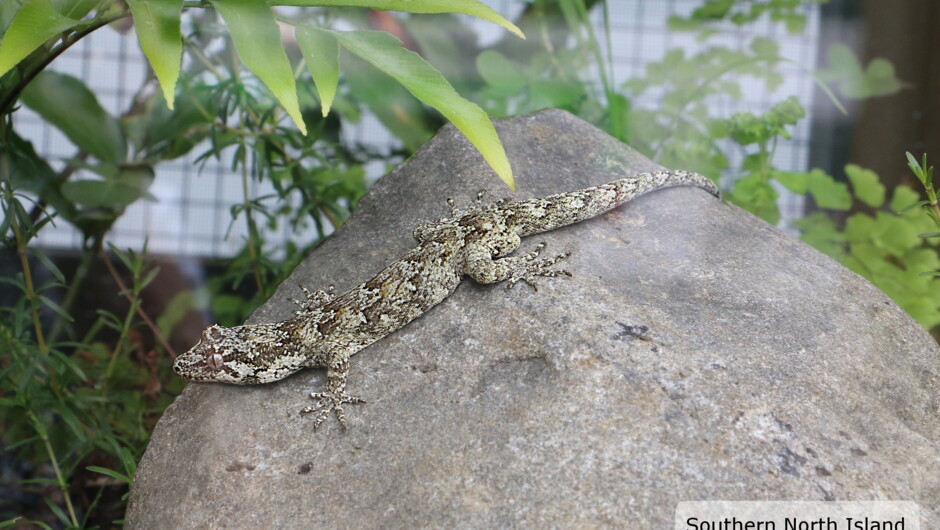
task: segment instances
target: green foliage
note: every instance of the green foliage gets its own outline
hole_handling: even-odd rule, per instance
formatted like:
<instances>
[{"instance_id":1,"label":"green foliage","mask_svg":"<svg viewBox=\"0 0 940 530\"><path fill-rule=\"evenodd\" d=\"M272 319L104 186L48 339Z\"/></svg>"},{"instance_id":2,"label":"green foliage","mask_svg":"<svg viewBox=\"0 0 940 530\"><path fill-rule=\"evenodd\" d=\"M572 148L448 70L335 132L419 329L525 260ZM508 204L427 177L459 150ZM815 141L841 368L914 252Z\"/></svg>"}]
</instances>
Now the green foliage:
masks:
<instances>
[{"instance_id":1,"label":"green foliage","mask_svg":"<svg viewBox=\"0 0 940 530\"><path fill-rule=\"evenodd\" d=\"M417 54L404 48L400 40L384 32L378 31L363 31L335 32L306 26L298 29L297 39L309 62L314 61L323 53L317 53L322 46L331 56L337 45L324 42L331 37L346 49L393 78L418 99L439 111L478 148L492 168L511 188L515 188L509 163L491 122L480 107L459 96L442 75ZM320 93L321 101L335 93L336 72L328 71L326 77L317 83L318 90L321 85L327 89L326 94Z\"/></svg>"},{"instance_id":2,"label":"green foliage","mask_svg":"<svg viewBox=\"0 0 940 530\"><path fill-rule=\"evenodd\" d=\"M894 94L907 85L896 77L894 67L888 60L881 58L875 58L864 68L849 47L840 43L835 43L828 51L829 67L818 72L817 77L824 82L837 84L843 97L854 99L861 99Z\"/></svg>"},{"instance_id":3,"label":"green foliage","mask_svg":"<svg viewBox=\"0 0 940 530\"><path fill-rule=\"evenodd\" d=\"M668 167L688 167L713 177L728 169L727 147L720 143L721 138L729 138L758 158L745 158L745 173L763 173L754 178L764 182L748 184L752 189L765 188L769 177L767 171L777 136L786 137L785 126L794 124L803 114L802 106L793 98L779 104L767 115L740 114L728 120L719 120L711 115L709 102L716 98L740 99L742 95L741 81L744 75L762 82L771 92L784 81L778 67L785 61L779 54L778 44L768 39L756 38L746 50L736 50L720 47L710 47L689 57L680 49L669 51L662 60L647 65L645 76L627 82L623 88L638 96L651 91L663 93L661 105L653 109L636 109L630 116L630 143ZM764 210L773 218L775 209L759 202L750 204L752 211ZM755 198L768 195L763 193L748 195Z\"/></svg>"},{"instance_id":4,"label":"green foliage","mask_svg":"<svg viewBox=\"0 0 940 530\"><path fill-rule=\"evenodd\" d=\"M132 480L136 460L140 457L158 413L169 404L172 394L154 391L153 383L164 384L175 390L182 386L171 376L166 356L159 361L136 343L140 293L159 273L139 254L114 250L131 276L131 286L124 294L130 303L123 317L100 309L97 320L80 341L51 341L44 322L48 311L69 320L68 312L53 300L56 291L67 288L65 275L43 254L26 246L39 227L31 221L21 199L4 179L1 203L4 220L4 234L12 232L13 240L5 242L17 250L23 273L2 281L22 294L17 304L0 310L0 347L6 354L0 366L0 418L3 440L10 444L3 448L25 461L46 463L51 472L38 471L23 488L47 494L56 489L65 506L47 502L57 521L32 521L33 525L85 526L94 511L120 513L122 504L113 480L93 481L83 466L92 459L125 470L123 474L101 466L88 468L126 482ZM98 486L81 486L81 495L91 501L78 507L72 503L79 485L94 483ZM41 284L36 284L39 263L52 278Z\"/></svg>"},{"instance_id":5,"label":"green foliage","mask_svg":"<svg viewBox=\"0 0 940 530\"><path fill-rule=\"evenodd\" d=\"M44 44L47 40L80 24L80 21L61 14L55 7L50 0L27 0L20 7L4 33L4 37L0 44L0 76L4 75L32 52Z\"/></svg>"},{"instance_id":6,"label":"green foliage","mask_svg":"<svg viewBox=\"0 0 940 530\"><path fill-rule=\"evenodd\" d=\"M135 24L135 28L139 43L161 85L168 109L174 109L175 91L180 71L180 63L178 59L182 53L182 40L180 26L180 19L184 0L126 0Z\"/></svg>"},{"instance_id":7,"label":"green foliage","mask_svg":"<svg viewBox=\"0 0 940 530\"><path fill-rule=\"evenodd\" d=\"M806 22L806 17L804 12L806 1L800 0L757 0L745 2L730 0L706 0L703 5L693 11L690 17L682 17L674 16L669 19L670 27L676 30L698 30L708 32L716 31L710 26L710 23L726 20L740 26L753 22L764 16L768 16L773 21L783 23L790 34L803 34ZM808 0L813 3L825 3L829 0Z\"/></svg>"},{"instance_id":8,"label":"green foliage","mask_svg":"<svg viewBox=\"0 0 940 530\"><path fill-rule=\"evenodd\" d=\"M302 134L306 134L306 126L301 116L293 72L285 50L280 41L280 32L273 13L265 3L254 0L211 0L213 6L221 15L231 34L232 41L246 67L264 83L287 112Z\"/></svg>"},{"instance_id":9,"label":"green foliage","mask_svg":"<svg viewBox=\"0 0 940 530\"><path fill-rule=\"evenodd\" d=\"M929 231L938 227L928 201L916 202L919 194L909 187L901 185L894 189L890 204L886 204L886 190L876 173L849 163L845 170L852 187L852 196L865 206L876 209L872 214L862 211L850 214L841 229L828 217L820 212L795 223L801 230L803 239L864 277L881 289L924 326L929 329L940 325L940 274L934 272L940 265L936 239L931 240ZM924 159L923 166L912 160L925 177L929 172ZM852 205L839 202L835 209L845 211ZM929 214L922 215L915 211L919 203ZM821 208L831 208L820 202L816 199ZM897 215L886 208L894 211L907 210ZM915 208L908 208L913 201Z\"/></svg>"},{"instance_id":10,"label":"green foliage","mask_svg":"<svg viewBox=\"0 0 940 530\"><path fill-rule=\"evenodd\" d=\"M62 131L77 147L102 161L114 165L124 161L127 153L126 142L117 119L107 113L99 104L93 93L79 80L71 76L52 72L41 72L21 93L21 101L34 110L47 121Z\"/></svg>"},{"instance_id":11,"label":"green foliage","mask_svg":"<svg viewBox=\"0 0 940 530\"><path fill-rule=\"evenodd\" d=\"M65 11L47 0L26 0L12 20L0 47L0 76L28 80L72 41L65 39L60 46L49 46L34 64L25 59L56 35L73 35L77 38L115 19L130 16L136 21L138 38L161 84L167 105L173 109L175 88L181 65L180 22L183 0L131 1L126 10L114 2L69 2ZM393 58L389 54L397 47L376 35L353 34L340 38L343 45L392 76L422 102L440 111L464 133L508 186L514 188L512 173L502 145L492 125L479 107L461 97L439 73L415 54L398 47ZM228 28L231 40L245 67L264 83L301 133L306 134L307 126L302 115L293 69L281 40L276 17L265 0L209 0L209 4L219 12ZM357 6L416 13L459 13L474 16L496 23L524 38L519 29L487 6L474 0L364 0L343 2L319 0L278 0L269 4L289 6ZM26 83L14 86L9 96L0 101L0 113L7 112ZM332 64L312 66L311 72L319 75ZM93 132L84 143L109 139ZM101 5L93 18L82 20L96 5ZM308 64L316 64L320 58L307 55ZM280 17L279 21L297 25L297 21Z\"/></svg>"}]
</instances>

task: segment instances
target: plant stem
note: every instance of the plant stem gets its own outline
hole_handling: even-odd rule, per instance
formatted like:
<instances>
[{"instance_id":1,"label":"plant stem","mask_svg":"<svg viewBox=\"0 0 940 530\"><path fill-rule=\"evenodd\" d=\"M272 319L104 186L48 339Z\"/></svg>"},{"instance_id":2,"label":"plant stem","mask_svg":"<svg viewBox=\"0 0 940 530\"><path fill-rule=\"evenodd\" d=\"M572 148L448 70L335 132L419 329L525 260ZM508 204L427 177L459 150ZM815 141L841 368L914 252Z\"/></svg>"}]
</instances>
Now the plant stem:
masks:
<instances>
[{"instance_id":1,"label":"plant stem","mask_svg":"<svg viewBox=\"0 0 940 530\"><path fill-rule=\"evenodd\" d=\"M73 307L77 297L89 274L93 263L96 257L100 254L102 246L102 241L100 236L94 236L92 245L83 249L82 259L78 266L69 286L62 304L62 307L66 313L71 315ZM63 331L65 323L63 318L57 317L49 334L50 340L55 341Z\"/></svg>"},{"instance_id":2,"label":"plant stem","mask_svg":"<svg viewBox=\"0 0 940 530\"><path fill-rule=\"evenodd\" d=\"M14 233L17 251L20 260L26 292L38 347L45 356L49 353L42 328L39 310L38 296L35 290L27 252L27 245L20 222L20 217L15 210L19 204L14 196L9 181L4 181L4 198L7 205L4 209L9 217L11 227Z\"/></svg>"},{"instance_id":3,"label":"plant stem","mask_svg":"<svg viewBox=\"0 0 940 530\"><path fill-rule=\"evenodd\" d=\"M174 360L177 356L174 349L170 346L158 327L155 323L143 309L140 304L137 304L136 311L139 317L143 320L154 335L156 339ZM138 293L133 294L129 291L106 253L102 253L102 258L112 277L115 281L120 291L125 293L124 296L133 306L138 298Z\"/></svg>"},{"instance_id":4,"label":"plant stem","mask_svg":"<svg viewBox=\"0 0 940 530\"><path fill-rule=\"evenodd\" d=\"M248 157L248 151L242 136L240 143L245 158L241 162L241 178L247 227L248 229L248 247L249 255L258 293L262 298L266 297L264 280L258 262L257 233L257 226L253 218L252 212L253 206L249 198L248 177L248 169L247 165Z\"/></svg>"},{"instance_id":5,"label":"plant stem","mask_svg":"<svg viewBox=\"0 0 940 530\"><path fill-rule=\"evenodd\" d=\"M29 417L33 424L35 430L43 442L51 464L52 464L59 488L63 495L70 520L73 526L78 526L78 522L68 490L68 486L62 473L56 456L49 439L48 434L38 418L32 410L28 410Z\"/></svg>"},{"instance_id":6,"label":"plant stem","mask_svg":"<svg viewBox=\"0 0 940 530\"><path fill-rule=\"evenodd\" d=\"M241 169L241 179L243 195L243 202L248 232L248 251L257 291L262 298L266 298L266 292L264 279L258 263L257 232L257 226L253 218L252 212L253 206L249 198L248 171L249 150L246 144L244 136L239 136L239 144L242 152ZM233 76L237 84L241 84L238 63L238 59L233 48ZM239 128L245 129L245 114L239 113Z\"/></svg>"}]
</instances>

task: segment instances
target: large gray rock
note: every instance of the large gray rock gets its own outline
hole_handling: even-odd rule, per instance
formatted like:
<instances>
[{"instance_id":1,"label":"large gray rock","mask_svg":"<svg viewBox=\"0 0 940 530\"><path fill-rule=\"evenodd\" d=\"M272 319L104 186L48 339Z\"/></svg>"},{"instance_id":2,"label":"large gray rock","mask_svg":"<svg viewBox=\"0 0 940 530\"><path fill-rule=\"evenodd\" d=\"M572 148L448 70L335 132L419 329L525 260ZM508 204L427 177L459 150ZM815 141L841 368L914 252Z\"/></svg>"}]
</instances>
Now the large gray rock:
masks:
<instances>
[{"instance_id":1,"label":"large gray rock","mask_svg":"<svg viewBox=\"0 0 940 530\"><path fill-rule=\"evenodd\" d=\"M574 278L544 278L538 293L525 286L480 286L468 279L450 298L411 324L353 357L349 390L371 402L347 408L350 429L344 433L332 417L318 432L297 411L311 403L304 393L324 387L324 372L309 369L278 383L251 387L191 383L163 416L137 472L127 516L129 528L210 527L392 527L622 526L668 528L678 501L715 499L914 500L921 505L925 528L940 528L940 376L940 350L930 336L875 287L830 259L754 217L691 187L652 193L599 218L523 241L523 250L547 240L549 253L573 251L564 265ZM299 282L310 288L348 288L364 280L412 247L411 229L417 222L445 215L448 195L466 202L484 186L503 196L503 187L465 139L449 126L408 162L379 181L347 224L310 256L250 321L277 320L291 316ZM658 167L634 151L567 113L550 111L498 122L524 198L575 189Z\"/></svg>"}]
</instances>

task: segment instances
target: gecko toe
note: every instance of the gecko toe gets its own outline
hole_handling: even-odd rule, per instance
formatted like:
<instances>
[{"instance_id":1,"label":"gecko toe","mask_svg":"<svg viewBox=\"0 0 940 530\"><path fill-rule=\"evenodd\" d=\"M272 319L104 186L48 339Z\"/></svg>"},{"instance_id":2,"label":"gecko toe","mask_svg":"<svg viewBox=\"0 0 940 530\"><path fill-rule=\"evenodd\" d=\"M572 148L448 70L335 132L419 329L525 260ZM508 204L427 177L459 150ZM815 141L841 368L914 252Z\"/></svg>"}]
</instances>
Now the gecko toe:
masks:
<instances>
[{"instance_id":1,"label":"gecko toe","mask_svg":"<svg viewBox=\"0 0 940 530\"><path fill-rule=\"evenodd\" d=\"M315 413L316 417L313 425L314 429L318 428L332 411L336 417L344 431L347 427L345 412L342 405L347 403L356 404L363 404L368 402L356 396L351 396L344 392L333 392L327 391L310 393L310 397L319 401L314 405L306 407L299 412L303 415Z\"/></svg>"}]
</instances>

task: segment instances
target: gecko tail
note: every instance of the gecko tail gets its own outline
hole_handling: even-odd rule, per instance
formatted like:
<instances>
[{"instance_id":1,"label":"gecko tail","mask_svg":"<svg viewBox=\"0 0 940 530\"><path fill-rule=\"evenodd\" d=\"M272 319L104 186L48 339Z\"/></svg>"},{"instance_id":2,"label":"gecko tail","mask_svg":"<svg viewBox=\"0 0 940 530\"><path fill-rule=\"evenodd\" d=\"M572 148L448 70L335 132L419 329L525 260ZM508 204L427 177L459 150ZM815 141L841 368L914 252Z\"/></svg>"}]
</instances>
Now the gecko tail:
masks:
<instances>
[{"instance_id":1,"label":"gecko tail","mask_svg":"<svg viewBox=\"0 0 940 530\"><path fill-rule=\"evenodd\" d=\"M659 171L640 174L608 183L579 190L513 203L506 206L516 220L520 237L547 231L595 217L649 192L664 188L687 185L699 187L720 198L720 193L714 182L701 174L687 171Z\"/></svg>"}]
</instances>

